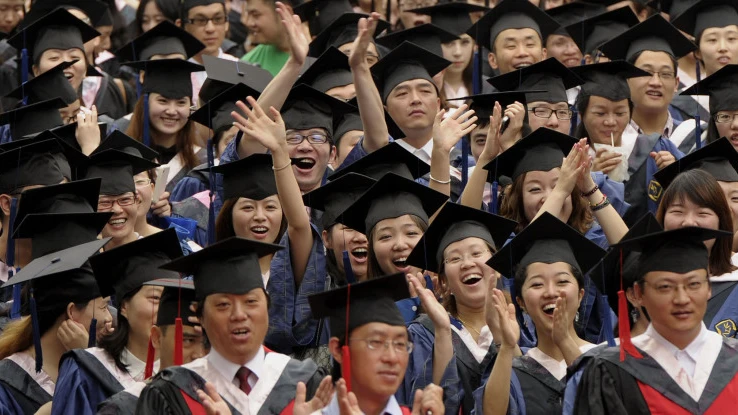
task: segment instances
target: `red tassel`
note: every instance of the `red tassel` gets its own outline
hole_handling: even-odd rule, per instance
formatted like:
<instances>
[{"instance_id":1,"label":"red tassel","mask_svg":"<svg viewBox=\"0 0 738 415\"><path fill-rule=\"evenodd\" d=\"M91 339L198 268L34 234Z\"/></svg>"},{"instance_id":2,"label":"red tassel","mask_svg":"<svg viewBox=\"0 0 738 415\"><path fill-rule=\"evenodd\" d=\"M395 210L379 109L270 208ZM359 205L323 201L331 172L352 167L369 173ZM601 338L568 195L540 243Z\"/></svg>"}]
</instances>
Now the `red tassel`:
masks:
<instances>
[{"instance_id":1,"label":"red tassel","mask_svg":"<svg viewBox=\"0 0 738 415\"><path fill-rule=\"evenodd\" d=\"M183 364L183 329L182 320L179 316L175 320L175 335L174 358L174 365L179 366Z\"/></svg>"},{"instance_id":2,"label":"red tassel","mask_svg":"<svg viewBox=\"0 0 738 415\"><path fill-rule=\"evenodd\" d=\"M148 344L147 356L144 374L144 379L148 379L152 376L155 357L155 349L152 341L150 336Z\"/></svg>"},{"instance_id":3,"label":"red tassel","mask_svg":"<svg viewBox=\"0 0 738 415\"><path fill-rule=\"evenodd\" d=\"M630 332L630 324L628 314L627 299L624 291L620 290L618 293L618 298L619 302L618 307L618 312L620 347L620 361L625 361L625 354L627 353L636 358L642 358L642 356L632 343Z\"/></svg>"},{"instance_id":4,"label":"red tassel","mask_svg":"<svg viewBox=\"0 0 738 415\"><path fill-rule=\"evenodd\" d=\"M349 346L345 344L342 348L342 360L341 364L342 376L346 383L347 391L351 393L351 360Z\"/></svg>"}]
</instances>

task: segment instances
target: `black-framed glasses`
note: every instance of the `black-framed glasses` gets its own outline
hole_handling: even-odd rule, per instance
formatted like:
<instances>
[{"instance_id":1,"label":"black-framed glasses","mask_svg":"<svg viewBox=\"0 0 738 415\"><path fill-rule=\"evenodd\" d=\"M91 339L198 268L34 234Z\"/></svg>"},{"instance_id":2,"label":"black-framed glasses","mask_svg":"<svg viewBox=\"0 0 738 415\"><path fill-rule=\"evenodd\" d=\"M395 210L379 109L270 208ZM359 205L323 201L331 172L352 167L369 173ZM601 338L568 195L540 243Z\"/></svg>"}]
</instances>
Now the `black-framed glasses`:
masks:
<instances>
[{"instance_id":1,"label":"black-framed glasses","mask_svg":"<svg viewBox=\"0 0 738 415\"><path fill-rule=\"evenodd\" d=\"M298 145L307 139L310 144L322 144L328 142L328 136L324 134L318 133L314 133L305 135L298 133L288 133L286 136L286 143L293 145Z\"/></svg>"},{"instance_id":2,"label":"black-framed glasses","mask_svg":"<svg viewBox=\"0 0 738 415\"><path fill-rule=\"evenodd\" d=\"M115 199L99 200L98 203L98 211L106 211L111 210L116 202L120 207L128 206L132 205L136 203L138 199L135 195L126 195Z\"/></svg>"},{"instance_id":3,"label":"black-framed glasses","mask_svg":"<svg viewBox=\"0 0 738 415\"><path fill-rule=\"evenodd\" d=\"M192 24L199 27L205 27L208 23L212 21L214 25L220 26L226 23L227 19L226 15L218 15L210 18L204 17L196 17L190 18L186 20L187 23Z\"/></svg>"},{"instance_id":4,"label":"black-framed glasses","mask_svg":"<svg viewBox=\"0 0 738 415\"><path fill-rule=\"evenodd\" d=\"M673 72L667 71L655 71L648 69L642 68L638 68L644 71L649 73L652 78L654 75L658 75L659 78L663 81L673 81L677 75Z\"/></svg>"},{"instance_id":5,"label":"black-framed glasses","mask_svg":"<svg viewBox=\"0 0 738 415\"><path fill-rule=\"evenodd\" d=\"M552 114L556 114L557 119L562 120L570 120L573 114L572 110L568 109L556 109L556 110L546 107L538 107L527 110L533 113L536 117L549 119Z\"/></svg>"}]
</instances>

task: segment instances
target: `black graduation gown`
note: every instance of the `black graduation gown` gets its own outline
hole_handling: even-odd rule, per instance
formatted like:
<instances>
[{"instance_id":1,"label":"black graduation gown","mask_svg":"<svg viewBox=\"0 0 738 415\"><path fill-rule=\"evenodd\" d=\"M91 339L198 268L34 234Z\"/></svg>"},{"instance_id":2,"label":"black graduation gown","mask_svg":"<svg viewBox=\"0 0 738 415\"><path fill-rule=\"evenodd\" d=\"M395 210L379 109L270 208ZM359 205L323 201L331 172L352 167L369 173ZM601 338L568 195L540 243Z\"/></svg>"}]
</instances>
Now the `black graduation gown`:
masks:
<instances>
[{"instance_id":1,"label":"black graduation gown","mask_svg":"<svg viewBox=\"0 0 738 415\"><path fill-rule=\"evenodd\" d=\"M654 359L641 350L642 358L638 359L626 354L624 362L620 362L620 352L618 347L608 348L592 358L584 371L577 391L574 414L642 414L659 413L675 415L700 414L711 415L722 415L733 413L738 405L738 340L724 337L722 347L699 401L695 402L668 374Z\"/></svg>"},{"instance_id":2,"label":"black graduation gown","mask_svg":"<svg viewBox=\"0 0 738 415\"><path fill-rule=\"evenodd\" d=\"M0 360L0 414L33 414L43 405L51 401L52 397L33 379L29 376L27 372L10 359Z\"/></svg>"},{"instance_id":3,"label":"black graduation gown","mask_svg":"<svg viewBox=\"0 0 738 415\"><path fill-rule=\"evenodd\" d=\"M564 389L566 385L563 380L558 380L543 366L530 356L523 356L513 360L512 366L515 378L512 383L510 404L521 399L520 394L525 406L525 413L529 415L554 414L561 414Z\"/></svg>"},{"instance_id":4,"label":"black graduation gown","mask_svg":"<svg viewBox=\"0 0 738 415\"><path fill-rule=\"evenodd\" d=\"M126 92L125 96L115 82L115 78L104 72L101 72L102 77L100 86L95 97L94 103L96 106L99 114L105 114L114 119L120 118L132 112L136 101L136 95L134 90L127 83L123 82L124 88Z\"/></svg>"},{"instance_id":5,"label":"black graduation gown","mask_svg":"<svg viewBox=\"0 0 738 415\"><path fill-rule=\"evenodd\" d=\"M136 406L139 398L125 391L122 391L112 396L98 406L96 415L134 415L136 412Z\"/></svg>"}]
</instances>

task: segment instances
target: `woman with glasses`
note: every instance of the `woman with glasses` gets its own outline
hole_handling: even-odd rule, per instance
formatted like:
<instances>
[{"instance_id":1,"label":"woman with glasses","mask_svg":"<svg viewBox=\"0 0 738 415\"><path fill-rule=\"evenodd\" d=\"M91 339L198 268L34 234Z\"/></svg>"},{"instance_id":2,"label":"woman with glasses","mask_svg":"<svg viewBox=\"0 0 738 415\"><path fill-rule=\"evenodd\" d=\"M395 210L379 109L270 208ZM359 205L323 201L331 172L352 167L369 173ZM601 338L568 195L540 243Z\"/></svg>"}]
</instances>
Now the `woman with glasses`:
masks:
<instances>
[{"instance_id":1,"label":"woman with glasses","mask_svg":"<svg viewBox=\"0 0 738 415\"><path fill-rule=\"evenodd\" d=\"M134 181L136 188L136 192L142 202L138 206L138 213L135 225L135 231L143 237L152 235L161 231L161 228L154 226L147 221L147 215L151 212L154 216L161 217L166 217L171 215L171 206L165 201L161 201L154 206L152 198L155 186L156 175L155 170L148 170L134 175Z\"/></svg>"}]
</instances>

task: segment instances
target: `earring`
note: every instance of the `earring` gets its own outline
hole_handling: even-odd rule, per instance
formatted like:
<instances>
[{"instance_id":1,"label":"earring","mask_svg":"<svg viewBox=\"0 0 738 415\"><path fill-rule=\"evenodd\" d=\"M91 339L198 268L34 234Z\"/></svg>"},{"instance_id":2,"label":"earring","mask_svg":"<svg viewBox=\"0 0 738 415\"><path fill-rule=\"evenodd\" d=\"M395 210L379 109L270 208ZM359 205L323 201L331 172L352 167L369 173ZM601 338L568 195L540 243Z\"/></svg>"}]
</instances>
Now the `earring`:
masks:
<instances>
[{"instance_id":1,"label":"earring","mask_svg":"<svg viewBox=\"0 0 738 415\"><path fill-rule=\"evenodd\" d=\"M640 312L637 308L633 308L630 313L632 324L635 324L640 316Z\"/></svg>"},{"instance_id":2,"label":"earring","mask_svg":"<svg viewBox=\"0 0 738 415\"><path fill-rule=\"evenodd\" d=\"M579 312L577 311L575 315L574 321L577 322L579 322Z\"/></svg>"}]
</instances>

